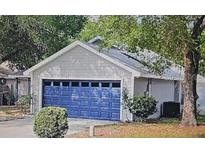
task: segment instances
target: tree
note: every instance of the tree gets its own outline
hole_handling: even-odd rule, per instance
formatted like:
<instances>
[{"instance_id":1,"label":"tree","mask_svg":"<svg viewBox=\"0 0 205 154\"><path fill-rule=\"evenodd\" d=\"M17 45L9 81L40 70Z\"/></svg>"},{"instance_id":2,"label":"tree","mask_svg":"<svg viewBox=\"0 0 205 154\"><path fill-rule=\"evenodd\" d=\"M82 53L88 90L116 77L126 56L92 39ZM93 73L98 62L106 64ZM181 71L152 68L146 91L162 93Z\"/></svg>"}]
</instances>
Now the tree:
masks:
<instances>
[{"instance_id":1,"label":"tree","mask_svg":"<svg viewBox=\"0 0 205 154\"><path fill-rule=\"evenodd\" d=\"M164 57L175 62L176 63L184 66L184 78L183 82L184 100L183 114L182 118L181 125L186 126L197 126L196 103L198 97L196 91L197 77L198 71L205 72L199 67L204 65L204 60L200 61L202 59L204 59L204 54L205 52L203 47L204 45L203 41L204 39L204 20L205 16L101 16L97 22L91 22L87 24L83 30L80 35L83 40L88 40L90 35L92 37L98 35L102 36L103 38L102 46L111 47L114 45L120 48L125 48L131 52L138 52L140 48L140 50L146 49L154 51L158 53ZM95 30L92 32L93 28Z\"/></svg>"},{"instance_id":2,"label":"tree","mask_svg":"<svg viewBox=\"0 0 205 154\"><path fill-rule=\"evenodd\" d=\"M15 63L15 65L21 69L24 69L25 66L29 66L36 62L41 57L38 55L42 54L39 52L42 52L41 48L43 47L42 44L35 44L33 40L30 37L28 32L19 25L17 20L18 20L16 16L1 16L0 21L0 62L4 62L4 61L8 60Z\"/></svg>"},{"instance_id":3,"label":"tree","mask_svg":"<svg viewBox=\"0 0 205 154\"><path fill-rule=\"evenodd\" d=\"M24 70L32 66L66 46L72 41L77 38L79 33L84 26L85 22L87 21L87 17L83 16L0 16L0 63L7 60L11 62L16 67L21 70Z\"/></svg>"}]
</instances>

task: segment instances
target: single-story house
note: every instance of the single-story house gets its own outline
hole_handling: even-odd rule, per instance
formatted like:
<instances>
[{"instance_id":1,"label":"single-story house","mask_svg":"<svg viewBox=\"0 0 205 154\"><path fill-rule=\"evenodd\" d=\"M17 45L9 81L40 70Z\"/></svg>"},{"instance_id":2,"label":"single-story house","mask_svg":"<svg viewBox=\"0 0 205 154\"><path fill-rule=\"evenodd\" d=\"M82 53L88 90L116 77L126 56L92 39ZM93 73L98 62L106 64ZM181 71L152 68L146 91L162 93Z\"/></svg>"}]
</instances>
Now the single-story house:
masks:
<instances>
[{"instance_id":1,"label":"single-story house","mask_svg":"<svg viewBox=\"0 0 205 154\"><path fill-rule=\"evenodd\" d=\"M50 106L59 106L68 109L68 113L69 117L97 119L114 120L120 120L122 121L133 120L133 116L124 106L122 100L124 89L127 89L130 97L141 95L147 93L152 96L158 101L158 106L157 104L158 112L152 116L155 117L160 117L160 107L163 102L170 101L181 102L182 97L181 80L183 79L182 70L178 67L174 65L168 69L161 75L157 75L149 71L140 61L140 57L126 52L115 48L107 50L99 50L96 42L100 39L98 37L88 42L76 41L24 72L24 74L31 77L32 110L33 114L34 113L43 107ZM200 79L204 82L204 78L200 76ZM148 53L143 56L149 56Z\"/></svg>"},{"instance_id":2,"label":"single-story house","mask_svg":"<svg viewBox=\"0 0 205 154\"><path fill-rule=\"evenodd\" d=\"M6 61L0 64L0 78L2 78L6 79L6 84L2 86L1 85L0 92L0 105L14 105L15 103L18 99L20 97L23 95L27 95L30 94L30 77L28 76L23 75L23 71L20 71L14 68L15 69L11 69L9 68L10 62ZM13 98L9 100L8 100L6 96L7 95L13 95L8 97Z\"/></svg>"}]
</instances>

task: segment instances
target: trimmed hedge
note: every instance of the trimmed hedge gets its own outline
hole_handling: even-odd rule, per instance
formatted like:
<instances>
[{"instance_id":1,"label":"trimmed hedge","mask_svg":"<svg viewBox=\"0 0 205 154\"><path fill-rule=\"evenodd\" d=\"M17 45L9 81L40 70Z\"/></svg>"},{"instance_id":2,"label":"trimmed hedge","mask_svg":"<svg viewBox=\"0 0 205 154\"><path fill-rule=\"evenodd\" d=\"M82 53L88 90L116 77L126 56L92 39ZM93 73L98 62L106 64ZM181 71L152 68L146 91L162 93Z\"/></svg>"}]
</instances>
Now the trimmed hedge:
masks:
<instances>
[{"instance_id":1,"label":"trimmed hedge","mask_svg":"<svg viewBox=\"0 0 205 154\"><path fill-rule=\"evenodd\" d=\"M148 117L149 116L153 114L157 111L156 104L157 106L157 102L153 97L145 96L136 96L132 99L127 99L128 101L127 100L126 104L129 110L138 120L142 121L146 120ZM137 120L137 119L134 119L136 120Z\"/></svg>"},{"instance_id":2,"label":"trimmed hedge","mask_svg":"<svg viewBox=\"0 0 205 154\"><path fill-rule=\"evenodd\" d=\"M68 127L68 123L67 119L68 117L66 109L58 107L44 107L46 108L42 108L36 115L34 119L34 125L33 129L36 135L37 135L42 138L63 138L66 133L67 133Z\"/></svg>"}]
</instances>

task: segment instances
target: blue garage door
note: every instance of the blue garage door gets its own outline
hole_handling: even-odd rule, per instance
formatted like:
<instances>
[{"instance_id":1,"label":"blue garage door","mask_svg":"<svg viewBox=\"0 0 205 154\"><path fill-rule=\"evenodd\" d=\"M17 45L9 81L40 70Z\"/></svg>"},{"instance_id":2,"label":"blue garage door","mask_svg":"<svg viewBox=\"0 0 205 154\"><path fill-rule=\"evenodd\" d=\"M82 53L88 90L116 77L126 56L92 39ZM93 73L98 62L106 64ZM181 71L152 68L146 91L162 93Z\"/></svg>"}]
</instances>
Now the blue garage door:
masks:
<instances>
[{"instance_id":1,"label":"blue garage door","mask_svg":"<svg viewBox=\"0 0 205 154\"><path fill-rule=\"evenodd\" d=\"M43 80L43 107L52 106L57 106L62 107L67 109L69 117L74 118L87 118L92 119L113 120L120 120L120 104L121 90L120 81L88 81L76 80L78 81L70 80Z\"/></svg>"}]
</instances>

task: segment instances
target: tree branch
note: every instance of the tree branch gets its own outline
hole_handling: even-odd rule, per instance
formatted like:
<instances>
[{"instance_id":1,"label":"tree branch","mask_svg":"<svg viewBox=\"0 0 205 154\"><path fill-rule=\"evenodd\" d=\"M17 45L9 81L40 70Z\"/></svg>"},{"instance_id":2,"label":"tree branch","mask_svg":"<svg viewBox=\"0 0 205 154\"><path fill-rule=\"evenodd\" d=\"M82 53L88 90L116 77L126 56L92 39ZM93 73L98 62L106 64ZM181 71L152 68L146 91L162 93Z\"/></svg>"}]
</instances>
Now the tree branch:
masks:
<instances>
[{"instance_id":1,"label":"tree branch","mask_svg":"<svg viewBox=\"0 0 205 154\"><path fill-rule=\"evenodd\" d=\"M198 38L201 34L205 27L204 21L205 15L203 15L199 17L196 21L194 25L193 31L192 34L192 38L194 39L198 39Z\"/></svg>"}]
</instances>

